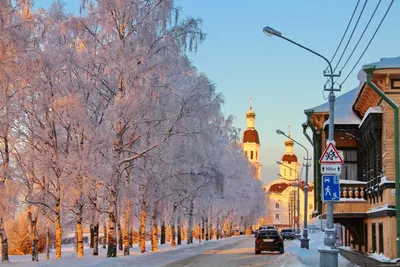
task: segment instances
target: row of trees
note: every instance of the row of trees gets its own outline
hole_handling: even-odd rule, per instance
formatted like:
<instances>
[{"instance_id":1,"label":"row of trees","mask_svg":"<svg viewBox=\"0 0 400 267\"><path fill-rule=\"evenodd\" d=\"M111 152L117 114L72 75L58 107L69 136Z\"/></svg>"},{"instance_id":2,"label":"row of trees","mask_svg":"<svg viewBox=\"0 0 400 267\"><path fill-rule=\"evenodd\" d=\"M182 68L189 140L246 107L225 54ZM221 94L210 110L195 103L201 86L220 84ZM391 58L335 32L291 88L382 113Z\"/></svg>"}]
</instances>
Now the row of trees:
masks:
<instances>
[{"instance_id":1,"label":"row of trees","mask_svg":"<svg viewBox=\"0 0 400 267\"><path fill-rule=\"evenodd\" d=\"M49 10L32 11L31 0L0 0L0 135L2 163L0 187L0 234L2 249L2 260L8 260L8 244L4 220L11 220L19 210L24 209L29 219L32 245L32 260L38 260L38 224L44 225L48 234L55 227L56 258L61 257L61 246L63 231L73 229L77 232L78 256L83 256L83 228L88 225L94 234L94 254L98 254L98 234L100 226L107 222L107 257L116 257L117 234L124 245L124 255L128 255L133 228L138 229L141 251L145 251L146 233L152 233L152 250L157 250L157 230L168 225L172 235L171 244L175 246L176 228L187 225L188 243L192 242L193 225L209 220L219 229L225 222L252 225L264 210L264 197L259 181L253 178L251 167L241 151L238 132L232 125L232 117L225 119L221 113L223 99L207 76L196 71L185 53L195 51L206 35L200 29L201 20L192 18L181 19L173 0L82 0L80 16L66 15L62 1L55 1Z\"/></svg>"}]
</instances>

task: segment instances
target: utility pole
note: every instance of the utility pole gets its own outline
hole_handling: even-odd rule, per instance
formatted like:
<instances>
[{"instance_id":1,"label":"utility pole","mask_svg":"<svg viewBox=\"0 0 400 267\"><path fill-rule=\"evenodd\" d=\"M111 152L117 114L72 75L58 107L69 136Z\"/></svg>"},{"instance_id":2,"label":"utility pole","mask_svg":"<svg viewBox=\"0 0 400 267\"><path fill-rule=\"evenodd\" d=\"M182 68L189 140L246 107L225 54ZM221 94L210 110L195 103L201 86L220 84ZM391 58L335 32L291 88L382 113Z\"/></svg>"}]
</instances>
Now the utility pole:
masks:
<instances>
[{"instance_id":1,"label":"utility pole","mask_svg":"<svg viewBox=\"0 0 400 267\"><path fill-rule=\"evenodd\" d=\"M327 146L331 143L335 148L334 133L334 104L336 99L334 91L340 91L340 89L334 89L334 77L339 77L340 73L337 75L334 74L332 66L330 62L327 58L316 52L294 41L283 36L282 33L270 27L264 27L263 30L264 33L270 36L276 36L304 49L321 58L326 61L329 67L329 74L324 70L324 76L329 77L330 83L330 88L324 88L324 91L329 91L329 138L327 142ZM338 256L339 250L335 246L335 240L336 242L333 220L334 203L331 201L327 203L327 226L326 224L324 243L325 247L318 249L320 253L320 267L338 267ZM306 244L308 249L308 237L307 225L304 225L303 237L302 244ZM308 192L308 186L306 181L305 188L305 193ZM308 168L306 168L306 178L308 174Z\"/></svg>"}]
</instances>

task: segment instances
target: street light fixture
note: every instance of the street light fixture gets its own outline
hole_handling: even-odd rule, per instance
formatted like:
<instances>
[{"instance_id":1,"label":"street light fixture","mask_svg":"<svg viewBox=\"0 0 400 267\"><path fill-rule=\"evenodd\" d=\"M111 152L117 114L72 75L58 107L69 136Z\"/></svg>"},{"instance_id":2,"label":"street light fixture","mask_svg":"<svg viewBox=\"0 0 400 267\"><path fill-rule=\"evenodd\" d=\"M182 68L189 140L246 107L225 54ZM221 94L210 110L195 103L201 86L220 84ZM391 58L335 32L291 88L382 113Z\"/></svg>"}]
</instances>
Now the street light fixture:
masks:
<instances>
[{"instance_id":1,"label":"street light fixture","mask_svg":"<svg viewBox=\"0 0 400 267\"><path fill-rule=\"evenodd\" d=\"M340 91L340 89L334 89L334 83L333 78L340 76L340 71L338 75L336 75L333 72L332 66L329 60L320 54L283 36L280 32L270 27L264 27L263 32L269 35L276 36L285 40L310 52L326 61L329 67L330 73L326 73L324 70L324 76L329 77L330 81L330 88L324 88L325 91L329 91L329 132L327 144L332 143L335 147L334 134L334 105L336 97L335 96L334 91ZM328 267L333 266L338 266L338 255L339 251L335 247L335 231L333 221L333 202L327 202L327 224L325 232L324 243L325 247L329 247L329 249L323 248L319 248L320 256L320 266ZM307 167L306 170L306 186L308 191L307 178ZM306 167L309 165L307 163ZM308 246L308 240L307 243Z\"/></svg>"},{"instance_id":2,"label":"street light fixture","mask_svg":"<svg viewBox=\"0 0 400 267\"><path fill-rule=\"evenodd\" d=\"M300 178L299 174L297 170L279 161L276 162L276 163L294 171L297 175L297 212L298 219L297 220L297 225L296 238L299 238L300 236Z\"/></svg>"},{"instance_id":3,"label":"street light fixture","mask_svg":"<svg viewBox=\"0 0 400 267\"><path fill-rule=\"evenodd\" d=\"M310 160L307 148L289 136L285 134L282 130L277 129L276 132L278 134L286 136L286 137L306 150L306 156L305 161L306 159L306 166L305 164L306 170L305 180L304 193L304 213L303 234L301 240L300 238L301 244L301 248L304 248L309 249L308 228L307 224L308 210L308 166L309 168L308 160Z\"/></svg>"}]
</instances>

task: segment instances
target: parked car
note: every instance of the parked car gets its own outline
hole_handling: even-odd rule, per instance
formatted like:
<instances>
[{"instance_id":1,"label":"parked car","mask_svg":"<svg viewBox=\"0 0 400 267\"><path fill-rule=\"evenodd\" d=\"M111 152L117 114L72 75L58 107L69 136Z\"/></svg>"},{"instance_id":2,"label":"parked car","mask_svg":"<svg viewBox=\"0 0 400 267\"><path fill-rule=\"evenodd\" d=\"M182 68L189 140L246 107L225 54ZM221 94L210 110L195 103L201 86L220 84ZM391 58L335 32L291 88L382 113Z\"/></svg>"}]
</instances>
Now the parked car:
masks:
<instances>
[{"instance_id":1,"label":"parked car","mask_svg":"<svg viewBox=\"0 0 400 267\"><path fill-rule=\"evenodd\" d=\"M290 239L294 240L295 238L295 230L290 228L286 228L281 230L281 234L284 240L286 239Z\"/></svg>"},{"instance_id":2,"label":"parked car","mask_svg":"<svg viewBox=\"0 0 400 267\"><path fill-rule=\"evenodd\" d=\"M264 230L259 230L258 234L255 240L255 254L259 254L263 251L279 251L280 255L284 253L284 241L282 237L277 230L266 230L262 229Z\"/></svg>"}]
</instances>

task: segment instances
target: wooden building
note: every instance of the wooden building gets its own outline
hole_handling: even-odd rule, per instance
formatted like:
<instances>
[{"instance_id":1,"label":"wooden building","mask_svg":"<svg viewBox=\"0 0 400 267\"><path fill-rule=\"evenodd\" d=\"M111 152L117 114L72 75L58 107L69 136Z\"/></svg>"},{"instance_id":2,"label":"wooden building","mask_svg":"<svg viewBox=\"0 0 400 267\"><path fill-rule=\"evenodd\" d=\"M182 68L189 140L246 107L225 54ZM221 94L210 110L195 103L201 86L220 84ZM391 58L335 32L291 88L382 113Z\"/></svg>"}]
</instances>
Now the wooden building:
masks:
<instances>
[{"instance_id":1,"label":"wooden building","mask_svg":"<svg viewBox=\"0 0 400 267\"><path fill-rule=\"evenodd\" d=\"M335 104L335 120L334 139L338 150L342 151L344 158L344 162L340 178L341 198L334 206L334 222L345 226L344 245L349 246L360 252L383 254L387 257L392 259L397 258L396 251L396 229L395 174L395 154L394 113L392 107L384 101L382 97L368 85L366 71L368 69L372 70L371 80L382 92L396 104L400 106L400 58L383 58L381 61L364 66L358 76L360 83L358 87L337 97ZM326 204L321 203L321 181L320 166L318 161L325 148L329 126L329 103L325 103L319 106L305 110L307 121L303 126L305 134L314 146L315 203L317 209L314 215L326 216ZM307 129L312 129L312 139L308 136Z\"/></svg>"}]
</instances>

